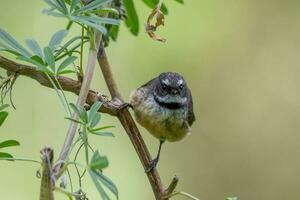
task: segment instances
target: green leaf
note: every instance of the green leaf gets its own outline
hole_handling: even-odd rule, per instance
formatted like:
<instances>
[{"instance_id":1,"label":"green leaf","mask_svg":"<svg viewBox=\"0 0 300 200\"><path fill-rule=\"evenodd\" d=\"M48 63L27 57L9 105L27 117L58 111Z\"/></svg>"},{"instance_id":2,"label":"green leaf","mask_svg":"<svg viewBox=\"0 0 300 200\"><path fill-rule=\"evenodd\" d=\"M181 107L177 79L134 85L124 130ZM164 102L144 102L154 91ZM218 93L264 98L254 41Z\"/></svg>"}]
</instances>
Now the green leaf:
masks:
<instances>
[{"instance_id":1,"label":"green leaf","mask_svg":"<svg viewBox=\"0 0 300 200\"><path fill-rule=\"evenodd\" d=\"M54 10L53 8L49 9L44 9L43 8L42 13L45 14L56 17L67 17L65 15L55 11Z\"/></svg>"},{"instance_id":2,"label":"green leaf","mask_svg":"<svg viewBox=\"0 0 300 200\"><path fill-rule=\"evenodd\" d=\"M125 22L126 26L129 27L130 32L134 35L137 35L139 31L139 22L136 10L134 5L133 0L124 0L124 6L127 12L127 18Z\"/></svg>"},{"instance_id":3,"label":"green leaf","mask_svg":"<svg viewBox=\"0 0 300 200\"><path fill-rule=\"evenodd\" d=\"M67 74L76 73L76 71L72 70L64 70L57 73L59 75Z\"/></svg>"},{"instance_id":4,"label":"green leaf","mask_svg":"<svg viewBox=\"0 0 300 200\"><path fill-rule=\"evenodd\" d=\"M2 29L0 27L0 39L4 40L2 41L4 42L13 48L13 50L17 51L17 52L26 57L31 57L31 54L23 47L8 33Z\"/></svg>"},{"instance_id":5,"label":"green leaf","mask_svg":"<svg viewBox=\"0 0 300 200\"><path fill-rule=\"evenodd\" d=\"M157 5L159 2L159 0L142 0L146 5L152 9L154 9ZM162 10L163 14L167 15L168 13L167 7L166 7L164 3L163 3L161 7L161 12Z\"/></svg>"},{"instance_id":6,"label":"green leaf","mask_svg":"<svg viewBox=\"0 0 300 200\"><path fill-rule=\"evenodd\" d=\"M0 152L0 158L12 158L14 157L10 154L2 152Z\"/></svg>"},{"instance_id":7,"label":"green leaf","mask_svg":"<svg viewBox=\"0 0 300 200\"><path fill-rule=\"evenodd\" d=\"M8 116L8 112L0 112L0 125L1 127L3 123L7 117Z\"/></svg>"},{"instance_id":8,"label":"green leaf","mask_svg":"<svg viewBox=\"0 0 300 200\"><path fill-rule=\"evenodd\" d=\"M80 16L81 19L89 21L95 23L99 25L108 24L114 25L118 25L120 24L120 20L118 20L110 18L103 17L93 16Z\"/></svg>"},{"instance_id":9,"label":"green leaf","mask_svg":"<svg viewBox=\"0 0 300 200\"><path fill-rule=\"evenodd\" d=\"M80 114L80 116L79 116L83 122L85 122L87 125L88 121L88 117L87 112L84 108L80 107L82 108L79 108Z\"/></svg>"},{"instance_id":10,"label":"green leaf","mask_svg":"<svg viewBox=\"0 0 300 200\"><path fill-rule=\"evenodd\" d=\"M105 168L109 166L108 160L106 156L102 156L100 155L98 150L96 150L93 154L91 161L89 165L92 170L98 170L96 169L100 170Z\"/></svg>"},{"instance_id":11,"label":"green leaf","mask_svg":"<svg viewBox=\"0 0 300 200\"><path fill-rule=\"evenodd\" d=\"M104 26L88 21L80 17L70 17L74 19L71 19L80 23L88 26L94 28L104 34L108 33L107 32L106 28Z\"/></svg>"},{"instance_id":12,"label":"green leaf","mask_svg":"<svg viewBox=\"0 0 300 200\"><path fill-rule=\"evenodd\" d=\"M118 190L114 183L107 177L97 171L94 172L97 174L98 178L103 184L104 185L115 195L117 199L119 198L118 194Z\"/></svg>"},{"instance_id":13,"label":"green leaf","mask_svg":"<svg viewBox=\"0 0 300 200\"><path fill-rule=\"evenodd\" d=\"M110 30L110 36L114 42L115 40L116 42L117 38L119 31L119 26L112 26Z\"/></svg>"},{"instance_id":14,"label":"green leaf","mask_svg":"<svg viewBox=\"0 0 300 200\"><path fill-rule=\"evenodd\" d=\"M20 144L18 141L14 140L7 140L5 141L0 143L0 148L3 148L13 146L19 146Z\"/></svg>"},{"instance_id":15,"label":"green leaf","mask_svg":"<svg viewBox=\"0 0 300 200\"><path fill-rule=\"evenodd\" d=\"M93 119L95 115L98 111L100 108L102 104L100 101L96 101L92 106L90 109L89 114L89 120L92 120Z\"/></svg>"},{"instance_id":16,"label":"green leaf","mask_svg":"<svg viewBox=\"0 0 300 200\"><path fill-rule=\"evenodd\" d=\"M69 117L66 117L64 118L79 124L84 124L82 122Z\"/></svg>"},{"instance_id":17,"label":"green leaf","mask_svg":"<svg viewBox=\"0 0 300 200\"><path fill-rule=\"evenodd\" d=\"M101 116L99 113L95 113L95 114L91 120L90 118L90 127L93 128L94 127L100 122Z\"/></svg>"},{"instance_id":18,"label":"green leaf","mask_svg":"<svg viewBox=\"0 0 300 200\"><path fill-rule=\"evenodd\" d=\"M60 44L65 36L67 35L68 31L63 29L64 30L60 30L55 33L50 40L48 45L53 52L59 44L60 46Z\"/></svg>"},{"instance_id":19,"label":"green leaf","mask_svg":"<svg viewBox=\"0 0 300 200\"><path fill-rule=\"evenodd\" d=\"M98 180L97 174L94 173L96 172L92 171L94 170L88 169L88 171L94 184L98 191L102 199L103 200L110 200L109 196L106 193L102 187Z\"/></svg>"},{"instance_id":20,"label":"green leaf","mask_svg":"<svg viewBox=\"0 0 300 200\"><path fill-rule=\"evenodd\" d=\"M70 56L66 58L60 65L57 70L58 73L62 71L68 66L72 63L78 58L74 56Z\"/></svg>"},{"instance_id":21,"label":"green leaf","mask_svg":"<svg viewBox=\"0 0 300 200\"><path fill-rule=\"evenodd\" d=\"M115 128L115 126L111 125L107 125L109 126L104 126L99 128L91 129L96 132L102 130L110 128Z\"/></svg>"},{"instance_id":22,"label":"green leaf","mask_svg":"<svg viewBox=\"0 0 300 200\"><path fill-rule=\"evenodd\" d=\"M5 51L13 54L17 56L21 56L22 54L11 47L4 44L0 41L0 47L2 47L0 50L1 51Z\"/></svg>"},{"instance_id":23,"label":"green leaf","mask_svg":"<svg viewBox=\"0 0 300 200\"><path fill-rule=\"evenodd\" d=\"M59 12L64 13L65 12L63 8L54 0L55 1L51 0L44 0L45 2L53 8L57 9Z\"/></svg>"},{"instance_id":24,"label":"green leaf","mask_svg":"<svg viewBox=\"0 0 300 200\"><path fill-rule=\"evenodd\" d=\"M41 66L41 64L34 59L29 58L22 56L20 56L15 59L23 61L33 64L35 66Z\"/></svg>"},{"instance_id":25,"label":"green leaf","mask_svg":"<svg viewBox=\"0 0 300 200\"><path fill-rule=\"evenodd\" d=\"M75 12L77 15L77 13L81 13L87 11L92 10L96 8L98 8L104 4L109 2L112 0L94 0L94 1L85 6L84 6Z\"/></svg>"},{"instance_id":26,"label":"green leaf","mask_svg":"<svg viewBox=\"0 0 300 200\"><path fill-rule=\"evenodd\" d=\"M25 42L29 49L36 55L43 59L44 58L42 50L40 46L37 42L36 40L32 39L26 39Z\"/></svg>"},{"instance_id":27,"label":"green leaf","mask_svg":"<svg viewBox=\"0 0 300 200\"><path fill-rule=\"evenodd\" d=\"M45 64L41 57L40 57L36 55L34 57L33 55L30 59L35 61L39 63L39 64L44 66Z\"/></svg>"},{"instance_id":28,"label":"green leaf","mask_svg":"<svg viewBox=\"0 0 300 200\"><path fill-rule=\"evenodd\" d=\"M80 111L79 110L75 104L71 103L69 103L70 106L73 111L79 116L81 115Z\"/></svg>"},{"instance_id":29,"label":"green leaf","mask_svg":"<svg viewBox=\"0 0 300 200\"><path fill-rule=\"evenodd\" d=\"M68 10L65 3L65 0L56 0L57 4L59 4L62 9L64 14L67 15L68 15Z\"/></svg>"},{"instance_id":30,"label":"green leaf","mask_svg":"<svg viewBox=\"0 0 300 200\"><path fill-rule=\"evenodd\" d=\"M9 107L9 104L4 104L0 106L0 111L5 109L5 108Z\"/></svg>"},{"instance_id":31,"label":"green leaf","mask_svg":"<svg viewBox=\"0 0 300 200\"><path fill-rule=\"evenodd\" d=\"M73 12L76 6L80 1L81 0L71 0L70 11L70 13L74 13Z\"/></svg>"},{"instance_id":32,"label":"green leaf","mask_svg":"<svg viewBox=\"0 0 300 200\"><path fill-rule=\"evenodd\" d=\"M44 50L45 60L48 65L49 65L52 70L52 72L55 72L55 59L51 49L49 47L45 47Z\"/></svg>"},{"instance_id":33,"label":"green leaf","mask_svg":"<svg viewBox=\"0 0 300 200\"><path fill-rule=\"evenodd\" d=\"M184 4L184 1L182 0L174 0L179 3Z\"/></svg>"},{"instance_id":34,"label":"green leaf","mask_svg":"<svg viewBox=\"0 0 300 200\"><path fill-rule=\"evenodd\" d=\"M89 130L90 133L95 135L102 136L111 137L115 137L113 133L109 132L94 132L93 130Z\"/></svg>"}]
</instances>

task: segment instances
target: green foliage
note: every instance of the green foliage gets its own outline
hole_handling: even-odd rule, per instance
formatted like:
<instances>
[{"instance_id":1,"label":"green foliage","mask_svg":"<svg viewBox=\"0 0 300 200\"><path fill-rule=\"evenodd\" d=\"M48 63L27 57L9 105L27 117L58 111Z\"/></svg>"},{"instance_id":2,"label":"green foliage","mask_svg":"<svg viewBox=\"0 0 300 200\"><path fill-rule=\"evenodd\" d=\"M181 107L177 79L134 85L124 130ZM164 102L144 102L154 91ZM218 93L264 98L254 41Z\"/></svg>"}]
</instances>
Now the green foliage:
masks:
<instances>
[{"instance_id":1,"label":"green foliage","mask_svg":"<svg viewBox=\"0 0 300 200\"><path fill-rule=\"evenodd\" d=\"M236 197L228 197L224 200L238 200L238 198Z\"/></svg>"},{"instance_id":2,"label":"green foliage","mask_svg":"<svg viewBox=\"0 0 300 200\"><path fill-rule=\"evenodd\" d=\"M110 132L103 132L103 130L114 127L115 126L106 126L95 128L95 126L99 123L101 119L101 115L98 111L100 108L102 104L101 102L97 101L91 106L91 107L89 111L87 111L83 108L79 108L75 105L71 103L70 102L70 106L75 113L79 116L79 120L76 120L72 118L66 117L66 119L68 119L77 123L81 124L85 126L87 131L88 132L95 135L102 136L107 136L114 137L114 135Z\"/></svg>"},{"instance_id":3,"label":"green foliage","mask_svg":"<svg viewBox=\"0 0 300 200\"><path fill-rule=\"evenodd\" d=\"M2 29L0 29L0 36L6 36L4 37L0 37L0 46L2 46L2 50L7 51L14 54L18 56L17 59L27 62L33 65L42 71L51 75L57 75L69 73L73 73L75 71L69 70L64 69L78 58L74 56L67 57L57 68L56 66L56 62L63 51L67 51L71 55L76 49L68 50L68 46L73 42L77 41L77 37L73 38L60 49L58 51L57 49L65 36L66 36L67 32L66 30L60 30L55 33L50 40L48 46L44 47L43 50L36 40L32 39L26 39L25 42L28 47L30 51L27 50L20 44L8 33ZM64 55L68 56L68 54Z\"/></svg>"},{"instance_id":4,"label":"green foliage","mask_svg":"<svg viewBox=\"0 0 300 200\"><path fill-rule=\"evenodd\" d=\"M108 161L106 157L105 156L101 156L98 151L95 151L93 155L90 164L89 162L89 167L88 171L90 175L93 182L102 198L102 199L106 200L110 200L110 198L103 188L102 185L103 185L115 195L118 200L118 190L114 183L107 177L102 173L102 169L106 168L108 165Z\"/></svg>"},{"instance_id":5,"label":"green foliage","mask_svg":"<svg viewBox=\"0 0 300 200\"><path fill-rule=\"evenodd\" d=\"M7 141L0 142L0 149L9 147L18 146L21 144L18 141L14 140L5 140ZM1 110L3 110L9 106L8 104L5 104L0 106L0 126L2 126L3 122L4 122L8 115L8 112L4 111ZM0 158L13 158L13 156L11 154L3 152L0 152Z\"/></svg>"},{"instance_id":6,"label":"green foliage","mask_svg":"<svg viewBox=\"0 0 300 200\"><path fill-rule=\"evenodd\" d=\"M119 20L106 18L97 16L98 15L94 14L95 10L99 12L103 11L104 12L108 10L108 8L99 8L104 5L112 1L110 0L96 0L87 5L83 5L80 0L72 0L68 10L68 5L64 2L66 1L58 0L44 0L50 7L49 9L45 9L44 8L43 13L57 17L63 17L67 18L70 22L73 22L88 26L96 29L104 34L107 32L103 24L119 25Z\"/></svg>"}]
</instances>

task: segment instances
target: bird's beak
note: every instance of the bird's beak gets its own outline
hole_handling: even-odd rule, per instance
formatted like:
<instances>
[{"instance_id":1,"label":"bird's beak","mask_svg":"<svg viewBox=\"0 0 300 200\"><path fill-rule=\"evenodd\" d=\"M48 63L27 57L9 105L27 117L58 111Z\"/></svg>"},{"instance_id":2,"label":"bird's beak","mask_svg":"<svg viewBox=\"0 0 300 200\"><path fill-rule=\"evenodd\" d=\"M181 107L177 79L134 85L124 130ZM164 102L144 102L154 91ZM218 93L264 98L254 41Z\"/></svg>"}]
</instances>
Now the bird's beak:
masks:
<instances>
[{"instance_id":1,"label":"bird's beak","mask_svg":"<svg viewBox=\"0 0 300 200\"><path fill-rule=\"evenodd\" d=\"M180 92L176 89L172 89L171 92L172 95L178 95L179 93Z\"/></svg>"}]
</instances>

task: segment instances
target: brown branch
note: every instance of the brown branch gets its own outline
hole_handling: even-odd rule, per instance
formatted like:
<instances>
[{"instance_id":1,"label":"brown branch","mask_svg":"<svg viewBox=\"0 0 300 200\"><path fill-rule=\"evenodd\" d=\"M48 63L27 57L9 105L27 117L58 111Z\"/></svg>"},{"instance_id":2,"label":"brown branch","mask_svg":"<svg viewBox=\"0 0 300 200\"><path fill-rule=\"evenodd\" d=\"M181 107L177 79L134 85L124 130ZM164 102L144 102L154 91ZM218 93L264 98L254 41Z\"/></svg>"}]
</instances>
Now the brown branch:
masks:
<instances>
[{"instance_id":1,"label":"brown branch","mask_svg":"<svg viewBox=\"0 0 300 200\"><path fill-rule=\"evenodd\" d=\"M148 168L149 164L152 159L147 148L135 123L131 115L127 109L123 109L119 110L119 106L123 103L123 101L118 91L114 80L111 71L105 51L102 45L98 53L98 61L105 76L105 80L109 88L111 94L114 99L114 102L109 101L106 97L92 90L89 90L88 95L86 102L87 104L92 105L96 101L101 101L103 105L100 110L100 112L107 113L114 116L117 116L129 137L139 157L144 169ZM51 88L54 88L45 74L35 68L30 66L17 63L1 56L0 57L0 67L8 71L8 73L14 73L32 78L44 86ZM151 185L154 193L157 200L165 199L166 193L163 186L159 175L156 169L154 169L147 173L148 178ZM81 82L72 79L67 77L59 76L57 78L61 85L64 91L72 92L78 96L81 86Z\"/></svg>"},{"instance_id":2,"label":"brown branch","mask_svg":"<svg viewBox=\"0 0 300 200\"><path fill-rule=\"evenodd\" d=\"M8 73L16 73L20 75L26 76L35 80L41 84L42 85L51 88L53 88L53 86L50 82L46 75L42 72L33 67L26 65L20 64L8 59L1 56L0 57L0 68L2 68L8 71ZM109 101L104 95L100 95L99 93L92 90L89 90L88 95L86 102L87 104L91 105L95 102L100 100L103 104L103 105L100 110L100 112L107 113L111 115L117 115L118 109L118 107ZM73 93L77 95L78 95L81 87L81 82L72 79L67 77L59 76L57 78L61 85L64 91L72 92Z\"/></svg>"},{"instance_id":3,"label":"brown branch","mask_svg":"<svg viewBox=\"0 0 300 200\"><path fill-rule=\"evenodd\" d=\"M147 146L146 146L142 137L128 109L124 108L118 112L118 118L129 137L136 151L143 166L145 170L149 167L150 162L152 159L148 150ZM99 47L98 56L98 61L109 90L113 99L122 106L123 101L117 89L116 84L114 80L108 60L102 42ZM147 173L148 178L153 190L155 196L157 200L165 199L165 191L159 175L155 167L154 169L148 172Z\"/></svg>"}]
</instances>

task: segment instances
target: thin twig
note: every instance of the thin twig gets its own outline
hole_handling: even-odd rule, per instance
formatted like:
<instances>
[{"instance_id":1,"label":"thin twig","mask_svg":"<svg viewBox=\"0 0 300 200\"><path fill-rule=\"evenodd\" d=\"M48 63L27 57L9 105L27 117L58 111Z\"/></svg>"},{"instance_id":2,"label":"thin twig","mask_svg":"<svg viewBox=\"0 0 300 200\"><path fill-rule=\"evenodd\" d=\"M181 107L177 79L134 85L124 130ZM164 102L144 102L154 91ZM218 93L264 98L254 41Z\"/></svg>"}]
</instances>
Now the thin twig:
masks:
<instances>
[{"instance_id":1,"label":"thin twig","mask_svg":"<svg viewBox=\"0 0 300 200\"><path fill-rule=\"evenodd\" d=\"M166 190L165 192L166 194L165 193L166 196L171 195L174 191L178 183L179 179L177 176L174 176L169 186Z\"/></svg>"}]
</instances>

